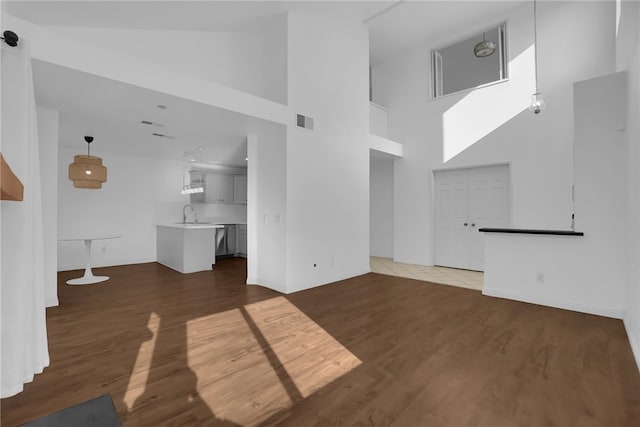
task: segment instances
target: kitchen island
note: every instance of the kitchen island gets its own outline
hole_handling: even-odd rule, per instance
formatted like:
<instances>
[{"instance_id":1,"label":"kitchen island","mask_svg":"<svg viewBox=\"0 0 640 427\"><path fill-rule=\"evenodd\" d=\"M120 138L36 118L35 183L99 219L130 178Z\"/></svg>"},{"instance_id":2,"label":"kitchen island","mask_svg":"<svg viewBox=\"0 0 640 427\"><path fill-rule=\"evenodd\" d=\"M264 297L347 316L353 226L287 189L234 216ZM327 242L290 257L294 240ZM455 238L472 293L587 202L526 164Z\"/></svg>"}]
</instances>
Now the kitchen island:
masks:
<instances>
[{"instance_id":1,"label":"kitchen island","mask_svg":"<svg viewBox=\"0 0 640 427\"><path fill-rule=\"evenodd\" d=\"M157 230L157 262L182 273L190 273L211 270L215 260L215 230L225 226L219 224L201 223L178 223L174 224L156 224Z\"/></svg>"}]
</instances>

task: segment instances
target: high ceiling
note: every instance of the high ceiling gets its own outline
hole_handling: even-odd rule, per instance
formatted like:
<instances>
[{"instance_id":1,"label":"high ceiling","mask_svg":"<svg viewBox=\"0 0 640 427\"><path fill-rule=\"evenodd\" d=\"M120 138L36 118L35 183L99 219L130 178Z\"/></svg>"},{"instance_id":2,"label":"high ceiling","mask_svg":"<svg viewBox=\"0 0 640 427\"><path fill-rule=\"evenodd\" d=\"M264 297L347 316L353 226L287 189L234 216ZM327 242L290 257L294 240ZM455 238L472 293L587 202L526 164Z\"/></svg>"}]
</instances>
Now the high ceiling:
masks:
<instances>
[{"instance_id":1,"label":"high ceiling","mask_svg":"<svg viewBox=\"0 0 640 427\"><path fill-rule=\"evenodd\" d=\"M203 150L193 156L199 163L208 164L246 167L246 135L251 133L260 134L279 131L279 126L266 121L177 97L168 95L40 61L33 61L34 84L37 104L58 110L60 115L60 145L82 151L86 149L83 137L88 134L96 137L91 150L123 153L148 157L183 160L184 153L201 146ZM151 135L154 133L168 135L172 139ZM165 105L167 109L159 109L157 105ZM144 120L158 125L143 124Z\"/></svg>"},{"instance_id":2,"label":"high ceiling","mask_svg":"<svg viewBox=\"0 0 640 427\"><path fill-rule=\"evenodd\" d=\"M408 50L415 48L426 41L448 37L459 32L462 39L468 29L492 24L512 8L526 4L527 0L509 0L487 1L482 0L446 1L283 1L191 1L187 0L171 1L125 1L121 0L101 1L83 1L7 1L7 10L10 14L41 25L58 26L134 29L252 32L260 30L262 24L282 13L302 13L329 16L366 22L370 30L370 43L371 63L376 64Z\"/></svg>"},{"instance_id":3,"label":"high ceiling","mask_svg":"<svg viewBox=\"0 0 640 427\"><path fill-rule=\"evenodd\" d=\"M89 1L15 1L5 2L7 12L17 17L41 25L56 27L252 32L260 32L261 26L282 13L309 13L365 22L370 32L370 62L375 65L407 51L428 45L428 41L464 38L468 33L501 20L509 10L522 5L524 1L291 1L286 2L274 1ZM60 144L80 149L84 147L83 136L87 134L104 135L95 141L93 149L182 160L184 152L202 145L204 149L198 160L237 166L244 165L246 154L245 136L250 132L273 132L275 125L216 108L41 62L35 61L34 70L38 103L60 110ZM160 123L163 128L141 124L142 119ZM150 136L154 132L176 137L171 139ZM168 110L156 109L157 104L168 105Z\"/></svg>"}]
</instances>

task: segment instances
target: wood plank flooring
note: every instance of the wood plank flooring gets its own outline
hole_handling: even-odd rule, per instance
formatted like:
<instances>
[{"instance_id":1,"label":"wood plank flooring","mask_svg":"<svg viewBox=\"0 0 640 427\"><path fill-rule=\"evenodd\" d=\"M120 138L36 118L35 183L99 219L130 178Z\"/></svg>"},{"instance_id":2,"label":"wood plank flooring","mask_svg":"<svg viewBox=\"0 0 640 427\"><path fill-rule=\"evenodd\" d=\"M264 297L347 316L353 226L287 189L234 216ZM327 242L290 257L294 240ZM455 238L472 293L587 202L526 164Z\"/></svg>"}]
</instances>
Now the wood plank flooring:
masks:
<instances>
[{"instance_id":1,"label":"wood plank flooring","mask_svg":"<svg viewBox=\"0 0 640 427\"><path fill-rule=\"evenodd\" d=\"M483 296L479 292L398 277L370 274L287 296L260 287L244 285L246 265L242 258L218 262L214 271L183 275L155 263L96 269L96 274L112 276L110 281L95 285L71 287L63 283L82 272L59 273L60 306L47 311L51 365L18 395L1 401L1 426L15 426L109 391L124 426L392 426L640 426L640 377L621 321Z\"/></svg>"}]
</instances>

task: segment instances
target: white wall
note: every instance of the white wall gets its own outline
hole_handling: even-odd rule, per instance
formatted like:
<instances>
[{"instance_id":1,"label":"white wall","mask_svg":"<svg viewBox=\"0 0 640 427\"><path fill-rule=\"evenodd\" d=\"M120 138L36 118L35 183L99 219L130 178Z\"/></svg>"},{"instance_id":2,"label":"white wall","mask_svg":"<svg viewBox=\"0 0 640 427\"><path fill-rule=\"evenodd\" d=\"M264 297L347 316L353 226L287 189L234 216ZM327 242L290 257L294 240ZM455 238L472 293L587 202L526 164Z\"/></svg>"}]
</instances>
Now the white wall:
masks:
<instances>
[{"instance_id":1,"label":"white wall","mask_svg":"<svg viewBox=\"0 0 640 427\"><path fill-rule=\"evenodd\" d=\"M640 115L640 33L638 29L640 25L640 8L636 2L623 2L622 17L619 34L623 40L635 39L633 43L625 42L625 46L634 46L625 52L629 55L625 58L622 54L617 57L619 64L628 64L626 76L627 94L626 138L627 150L627 231L626 257L627 263L627 284L626 307L624 322L637 363L640 369L640 202L640 123L638 119ZM631 29L631 36L624 33Z\"/></svg>"},{"instance_id":2,"label":"white wall","mask_svg":"<svg viewBox=\"0 0 640 427\"><path fill-rule=\"evenodd\" d=\"M282 14L274 18L262 28L259 31L262 43L261 50L262 87L260 94L266 98L284 104L288 104L287 71L287 33L288 27L286 14Z\"/></svg>"},{"instance_id":3,"label":"white wall","mask_svg":"<svg viewBox=\"0 0 640 427\"><path fill-rule=\"evenodd\" d=\"M625 73L616 73L577 83L574 87L576 231L585 232L583 237L516 235L485 233L485 277L483 294L513 299L619 318L624 316L626 295L627 237L627 148L625 132L618 127L626 118L625 92L626 88Z\"/></svg>"},{"instance_id":4,"label":"white wall","mask_svg":"<svg viewBox=\"0 0 640 427\"><path fill-rule=\"evenodd\" d=\"M48 307L58 305L57 290L57 251L58 245L57 241L58 213L58 134L59 116L57 111L38 106L37 112L41 186L42 192L43 230L45 281L45 302Z\"/></svg>"},{"instance_id":5,"label":"white wall","mask_svg":"<svg viewBox=\"0 0 640 427\"><path fill-rule=\"evenodd\" d=\"M287 213L287 291L293 292L369 272L369 150L367 138L369 128L368 73L369 58L367 28L360 22L341 22L339 17L331 19L291 14L288 21L288 48L289 104L292 111L287 132ZM311 131L295 128L295 112L315 118L315 130Z\"/></svg>"},{"instance_id":6,"label":"white wall","mask_svg":"<svg viewBox=\"0 0 640 427\"><path fill-rule=\"evenodd\" d=\"M510 58L510 82L429 101L429 49L444 44L438 41L428 42L417 51L374 68L374 102L384 105L389 109L389 138L403 143L405 158L396 163L395 184L396 199L395 212L394 256L396 261L427 265L433 265L434 211L432 169L467 167L501 163L511 163L512 209L512 226L526 228L569 228L571 207L573 120L573 82L614 71L614 24L615 2L540 2L538 9L539 87L547 99L547 109L537 116L526 110L530 96L534 91L532 5L526 5L496 20L507 20Z\"/></svg>"},{"instance_id":7,"label":"white wall","mask_svg":"<svg viewBox=\"0 0 640 427\"><path fill-rule=\"evenodd\" d=\"M77 151L60 146L58 168L58 236L93 234L120 234L121 238L94 242L92 260L93 266L104 266L150 262L156 261L156 232L154 221L165 218L166 214L156 212L159 207L176 206L180 207L189 201L188 196L180 194L182 187L182 175L190 166L181 162L129 156L97 151L91 153L101 157L108 171L108 180L99 190L76 189L68 178L68 167ZM84 268L84 247L82 242L58 242L58 271ZM180 212L175 221L180 221L182 213L179 207Z\"/></svg>"},{"instance_id":8,"label":"white wall","mask_svg":"<svg viewBox=\"0 0 640 427\"><path fill-rule=\"evenodd\" d=\"M387 129L388 127L388 121L387 112L385 108L373 103L369 103L369 112L370 110L369 119L370 126L369 131L370 133L387 139L388 133Z\"/></svg>"},{"instance_id":9,"label":"white wall","mask_svg":"<svg viewBox=\"0 0 640 427\"><path fill-rule=\"evenodd\" d=\"M386 159L370 158L370 255L380 257L393 258L393 233L394 223L393 219L394 195L394 159Z\"/></svg>"},{"instance_id":10,"label":"white wall","mask_svg":"<svg viewBox=\"0 0 640 427\"><path fill-rule=\"evenodd\" d=\"M611 268L597 257L598 249L593 246L594 240L589 231L585 231L585 237L529 235L519 234L485 233L485 265L483 295L493 296L610 317L621 318L624 312L624 291L621 282L608 278L608 273L613 272L623 261L617 262Z\"/></svg>"},{"instance_id":11,"label":"white wall","mask_svg":"<svg viewBox=\"0 0 640 427\"><path fill-rule=\"evenodd\" d=\"M117 29L69 27L54 27L53 30L67 37L144 60L164 68L214 82L258 96L262 95L261 76L262 72L261 59L262 43L260 35L241 32L218 32L161 30Z\"/></svg>"},{"instance_id":12,"label":"white wall","mask_svg":"<svg viewBox=\"0 0 640 427\"><path fill-rule=\"evenodd\" d=\"M616 0L616 71L623 71L629 69L633 59L639 35L640 27L640 22L638 22L638 17L640 6L640 2L636 1L626 1Z\"/></svg>"},{"instance_id":13,"label":"white wall","mask_svg":"<svg viewBox=\"0 0 640 427\"><path fill-rule=\"evenodd\" d=\"M247 219L248 227L248 274L247 283L263 285L283 293L287 293L286 280L286 228L287 224L286 207L286 185L287 181L286 170L286 132L283 126L280 132L273 135L249 136L248 141L249 162L248 169L248 215Z\"/></svg>"}]
</instances>

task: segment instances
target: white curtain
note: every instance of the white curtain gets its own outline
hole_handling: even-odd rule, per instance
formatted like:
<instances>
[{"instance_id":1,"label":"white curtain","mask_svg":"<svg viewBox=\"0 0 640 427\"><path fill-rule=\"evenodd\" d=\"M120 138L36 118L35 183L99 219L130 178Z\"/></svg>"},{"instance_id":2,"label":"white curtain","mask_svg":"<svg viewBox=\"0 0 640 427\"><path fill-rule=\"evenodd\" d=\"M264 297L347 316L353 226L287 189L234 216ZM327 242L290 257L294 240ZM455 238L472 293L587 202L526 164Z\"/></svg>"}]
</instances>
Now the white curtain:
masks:
<instances>
[{"instance_id":1,"label":"white curtain","mask_svg":"<svg viewBox=\"0 0 640 427\"><path fill-rule=\"evenodd\" d=\"M46 327L45 304L43 229L36 111L30 55L27 42L21 39L17 47L10 47L3 43L1 47L2 111L1 133L2 137L0 148L5 159L24 186L24 201L1 201L1 265L0 361L1 397L7 397L22 392L24 383L31 382L35 374L40 373L49 363Z\"/></svg>"}]
</instances>

